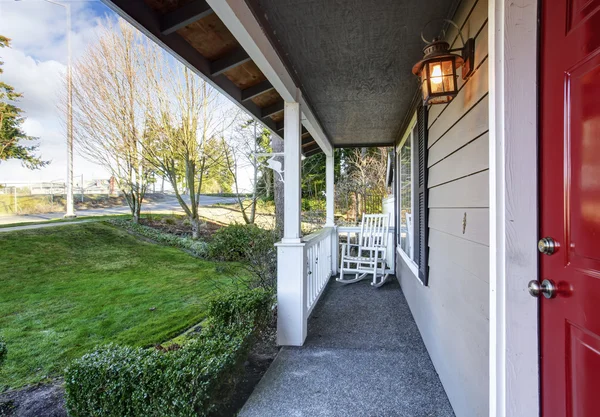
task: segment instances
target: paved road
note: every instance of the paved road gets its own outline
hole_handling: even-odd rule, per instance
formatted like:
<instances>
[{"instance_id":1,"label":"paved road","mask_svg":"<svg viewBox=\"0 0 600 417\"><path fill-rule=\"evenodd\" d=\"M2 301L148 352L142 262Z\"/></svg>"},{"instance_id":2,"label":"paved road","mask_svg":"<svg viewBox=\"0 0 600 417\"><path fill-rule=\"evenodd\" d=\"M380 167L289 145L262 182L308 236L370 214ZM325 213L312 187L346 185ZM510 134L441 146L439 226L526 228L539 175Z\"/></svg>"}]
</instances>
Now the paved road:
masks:
<instances>
[{"instance_id":1,"label":"paved road","mask_svg":"<svg viewBox=\"0 0 600 417\"><path fill-rule=\"evenodd\" d=\"M183 212L176 198L172 196L167 196L164 200L145 203L142 207L142 212L163 213L181 213ZM30 215L22 215L0 216L0 225L29 222L37 222L46 220L59 219L64 216L64 212L50 213ZM108 208L89 209L77 210L76 213L78 218L83 218L91 216L113 215L126 214L130 213L129 206L120 206ZM236 198L228 197L220 197L201 195L200 202L200 206L210 206L218 203L227 204L231 204L237 202Z\"/></svg>"}]
</instances>

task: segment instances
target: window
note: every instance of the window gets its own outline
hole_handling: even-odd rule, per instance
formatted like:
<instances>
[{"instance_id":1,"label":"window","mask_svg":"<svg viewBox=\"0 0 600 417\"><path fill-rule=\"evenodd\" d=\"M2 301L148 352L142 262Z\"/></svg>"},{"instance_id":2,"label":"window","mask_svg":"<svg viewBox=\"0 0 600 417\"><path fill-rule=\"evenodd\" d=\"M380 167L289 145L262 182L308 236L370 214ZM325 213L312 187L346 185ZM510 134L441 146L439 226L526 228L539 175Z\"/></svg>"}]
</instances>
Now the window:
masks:
<instances>
[{"instance_id":1,"label":"window","mask_svg":"<svg viewBox=\"0 0 600 417\"><path fill-rule=\"evenodd\" d=\"M427 285L427 236L428 232L427 219L427 168L426 155L427 151L426 130L426 111L425 107L420 107L401 140L397 149L397 172L398 178L397 185L399 226L397 230L397 236L398 248L402 253L404 259L415 272L424 285Z\"/></svg>"},{"instance_id":2,"label":"window","mask_svg":"<svg viewBox=\"0 0 600 417\"><path fill-rule=\"evenodd\" d=\"M416 123L413 129L410 130L400 148L398 165L400 168L400 220L399 241L402 250L414 261L414 235L413 212L413 189L412 174L414 169L413 165L412 146Z\"/></svg>"}]
</instances>

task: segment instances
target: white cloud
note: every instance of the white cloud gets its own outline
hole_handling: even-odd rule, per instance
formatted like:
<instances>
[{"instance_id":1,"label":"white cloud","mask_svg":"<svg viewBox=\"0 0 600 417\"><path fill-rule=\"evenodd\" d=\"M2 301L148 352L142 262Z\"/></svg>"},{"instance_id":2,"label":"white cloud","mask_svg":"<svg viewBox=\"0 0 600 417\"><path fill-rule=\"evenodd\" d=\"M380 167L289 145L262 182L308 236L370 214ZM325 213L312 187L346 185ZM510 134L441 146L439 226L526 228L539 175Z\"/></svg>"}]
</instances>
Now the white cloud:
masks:
<instances>
[{"instance_id":1,"label":"white cloud","mask_svg":"<svg viewBox=\"0 0 600 417\"><path fill-rule=\"evenodd\" d=\"M0 183L15 182L65 181L66 176L66 130L63 122L64 118L57 104L64 89L67 58L66 32L67 28L65 8L40 0L0 0L0 34L12 39L11 49L0 49L4 72L0 77L5 82L15 87L16 91L23 92L25 97L18 104L26 113L25 132L29 135L39 138L39 153L44 160L50 160L51 164L43 169L31 171L25 168L17 161L9 161L0 163ZM81 56L88 44L96 39L96 29L101 20L106 17L117 19L115 14L98 1L66 1L61 3L70 3L72 10L72 56L74 61ZM83 174L85 178L108 178L109 174L100 166L92 163L75 154L74 171L76 176ZM250 190L253 173L251 166L242 163L239 174L239 185L242 192ZM232 103L223 98L225 107L235 107ZM170 59L172 65L176 60Z\"/></svg>"},{"instance_id":2,"label":"white cloud","mask_svg":"<svg viewBox=\"0 0 600 417\"><path fill-rule=\"evenodd\" d=\"M0 49L0 56L4 62L2 80L24 94L18 105L24 110L27 118L23 128L27 134L39 138L39 153L43 159L52 161L50 165L40 170L31 171L21 166L20 162L14 161L3 162L0 166L0 182L24 182L60 180L66 178L66 134L61 113L57 104L64 85L67 57L66 34L66 14L64 8L39 0L16 2L12 0L0 0L0 34L11 38L11 48ZM79 2L71 2L72 12L72 51L74 60L84 51L87 43L95 39L95 30L102 15L112 13L98 2ZM91 163L76 155L74 159L74 170L76 175L84 174L87 178L105 178L109 175L99 166Z\"/></svg>"}]
</instances>

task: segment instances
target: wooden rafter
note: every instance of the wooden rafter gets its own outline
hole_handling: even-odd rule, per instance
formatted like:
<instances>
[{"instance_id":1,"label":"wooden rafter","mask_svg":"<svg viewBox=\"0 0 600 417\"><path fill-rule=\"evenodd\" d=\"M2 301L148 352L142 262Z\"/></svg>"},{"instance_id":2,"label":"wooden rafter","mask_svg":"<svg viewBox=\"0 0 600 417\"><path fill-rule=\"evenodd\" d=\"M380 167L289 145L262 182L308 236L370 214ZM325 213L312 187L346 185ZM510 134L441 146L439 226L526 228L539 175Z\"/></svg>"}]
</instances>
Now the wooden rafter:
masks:
<instances>
[{"instance_id":1,"label":"wooden rafter","mask_svg":"<svg viewBox=\"0 0 600 417\"><path fill-rule=\"evenodd\" d=\"M281 100L270 106L261 109L261 116L263 119L268 118L273 115L282 112L284 109L284 104L283 100Z\"/></svg>"},{"instance_id":2,"label":"wooden rafter","mask_svg":"<svg viewBox=\"0 0 600 417\"><path fill-rule=\"evenodd\" d=\"M211 76L217 76L227 71L251 60L247 53L243 48L240 47L235 49L223 57L217 60L211 62Z\"/></svg>"},{"instance_id":3,"label":"wooden rafter","mask_svg":"<svg viewBox=\"0 0 600 417\"><path fill-rule=\"evenodd\" d=\"M161 34L168 35L194 22L199 20L208 15L213 13L212 9L205 0L195 0L163 16L160 21Z\"/></svg>"},{"instance_id":4,"label":"wooden rafter","mask_svg":"<svg viewBox=\"0 0 600 417\"><path fill-rule=\"evenodd\" d=\"M269 81L264 81L247 89L242 90L242 101L250 100L260 95L275 89ZM283 126L283 122L281 122L281 126Z\"/></svg>"}]
</instances>

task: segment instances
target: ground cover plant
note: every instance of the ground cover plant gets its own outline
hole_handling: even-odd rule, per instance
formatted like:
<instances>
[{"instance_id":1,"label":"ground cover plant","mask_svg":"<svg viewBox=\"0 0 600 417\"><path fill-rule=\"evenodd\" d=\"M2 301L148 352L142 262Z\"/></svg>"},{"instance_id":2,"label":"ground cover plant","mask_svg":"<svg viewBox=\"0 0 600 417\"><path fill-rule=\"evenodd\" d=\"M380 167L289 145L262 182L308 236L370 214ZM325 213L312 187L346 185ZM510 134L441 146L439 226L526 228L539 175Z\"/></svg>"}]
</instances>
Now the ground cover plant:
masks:
<instances>
[{"instance_id":1,"label":"ground cover plant","mask_svg":"<svg viewBox=\"0 0 600 417\"><path fill-rule=\"evenodd\" d=\"M0 325L9 353L0 373L0 391L8 387L16 388L60 375L69 362L100 345L105 345L112 342L135 347L151 346L169 339L203 320L206 314L207 301L212 295L232 286L245 272L234 268L222 268L223 264L199 259L175 248L160 246L140 239L123 230L107 224L94 222L61 226L0 234Z\"/></svg>"},{"instance_id":2,"label":"ground cover plant","mask_svg":"<svg viewBox=\"0 0 600 417\"><path fill-rule=\"evenodd\" d=\"M112 224L161 244L186 250L199 257L205 257L208 251L208 247L205 242L187 237L164 232L156 228L133 222L123 219L117 219L108 221Z\"/></svg>"}]
</instances>

